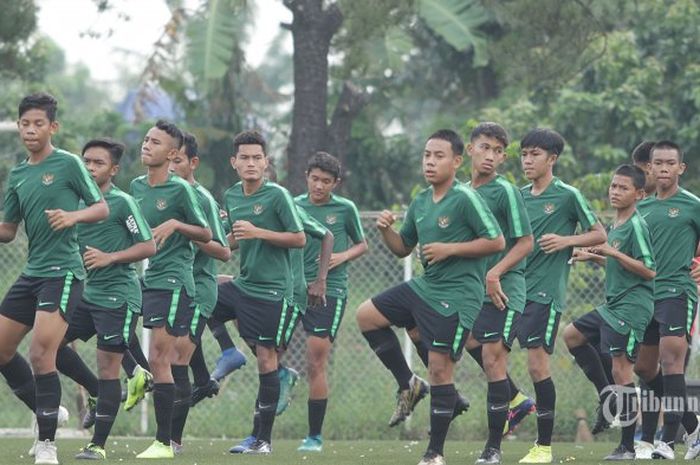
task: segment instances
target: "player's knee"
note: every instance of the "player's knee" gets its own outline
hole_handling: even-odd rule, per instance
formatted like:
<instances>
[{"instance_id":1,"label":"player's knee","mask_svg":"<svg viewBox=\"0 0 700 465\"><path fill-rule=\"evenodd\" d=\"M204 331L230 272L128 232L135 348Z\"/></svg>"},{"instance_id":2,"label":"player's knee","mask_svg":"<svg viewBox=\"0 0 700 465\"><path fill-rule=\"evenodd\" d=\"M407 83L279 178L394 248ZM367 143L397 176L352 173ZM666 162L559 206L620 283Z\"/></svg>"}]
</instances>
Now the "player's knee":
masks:
<instances>
[{"instance_id":1,"label":"player's knee","mask_svg":"<svg viewBox=\"0 0 700 465\"><path fill-rule=\"evenodd\" d=\"M359 307L356 314L356 320L361 331L368 331L376 329L380 329L376 322L376 309L370 300L365 300Z\"/></svg>"},{"instance_id":2,"label":"player's knee","mask_svg":"<svg viewBox=\"0 0 700 465\"><path fill-rule=\"evenodd\" d=\"M406 330L406 331L410 338L413 342L418 342L420 339L420 333L417 326L414 327Z\"/></svg>"},{"instance_id":3,"label":"player's knee","mask_svg":"<svg viewBox=\"0 0 700 465\"><path fill-rule=\"evenodd\" d=\"M44 374L55 370L56 351L52 350L48 347L43 345L35 344L30 347L29 357L32 368L35 373Z\"/></svg>"},{"instance_id":4,"label":"player's knee","mask_svg":"<svg viewBox=\"0 0 700 465\"><path fill-rule=\"evenodd\" d=\"M657 373L658 369L658 365L653 365L655 366L638 361L635 365L633 369L634 373L640 378L645 381L649 381L655 377Z\"/></svg>"},{"instance_id":5,"label":"player's knee","mask_svg":"<svg viewBox=\"0 0 700 465\"><path fill-rule=\"evenodd\" d=\"M565 343L569 349L580 346L583 342L581 333L576 329L574 325L570 323L564 329L563 334L563 338Z\"/></svg>"},{"instance_id":6,"label":"player's knee","mask_svg":"<svg viewBox=\"0 0 700 465\"><path fill-rule=\"evenodd\" d=\"M538 382L547 378L551 376L550 375L548 367L538 364L529 364L528 371L530 376L533 381Z\"/></svg>"}]
</instances>

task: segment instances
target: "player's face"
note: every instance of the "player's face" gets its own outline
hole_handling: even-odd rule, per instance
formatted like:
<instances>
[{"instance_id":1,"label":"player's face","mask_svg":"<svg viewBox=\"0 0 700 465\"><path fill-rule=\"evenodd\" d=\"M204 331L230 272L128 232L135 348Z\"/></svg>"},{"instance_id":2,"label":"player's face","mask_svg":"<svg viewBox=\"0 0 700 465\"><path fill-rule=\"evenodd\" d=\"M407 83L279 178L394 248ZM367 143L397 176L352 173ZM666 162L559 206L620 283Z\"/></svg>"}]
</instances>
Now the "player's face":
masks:
<instances>
[{"instance_id":1,"label":"player's face","mask_svg":"<svg viewBox=\"0 0 700 465\"><path fill-rule=\"evenodd\" d=\"M462 162L462 156L453 152L451 143L445 140L439 139L431 139L427 141L424 151L422 166L424 176L427 182L433 185L441 184L448 181L455 176L457 170Z\"/></svg>"},{"instance_id":2,"label":"player's face","mask_svg":"<svg viewBox=\"0 0 700 465\"><path fill-rule=\"evenodd\" d=\"M174 138L164 131L161 130L156 127L152 127L147 133L143 141L141 149L141 155L142 163L148 167L158 167L168 163L175 156L179 150L176 146L176 142Z\"/></svg>"},{"instance_id":3,"label":"player's face","mask_svg":"<svg viewBox=\"0 0 700 465\"><path fill-rule=\"evenodd\" d=\"M261 145L255 144L245 144L239 146L238 152L235 156L231 158L231 163L241 179L248 182L257 182L263 177L265 169L269 163Z\"/></svg>"},{"instance_id":4,"label":"player's face","mask_svg":"<svg viewBox=\"0 0 700 465\"><path fill-rule=\"evenodd\" d=\"M501 142L494 138L481 135L467 145L467 151L472 160L472 169L482 176L489 176L496 172L497 168L505 161L505 148Z\"/></svg>"},{"instance_id":5,"label":"player's face","mask_svg":"<svg viewBox=\"0 0 700 465\"><path fill-rule=\"evenodd\" d=\"M551 172L557 157L543 149L538 147L529 147L521 149L521 163L525 176L530 180L535 180L541 178Z\"/></svg>"},{"instance_id":6,"label":"player's face","mask_svg":"<svg viewBox=\"0 0 700 465\"><path fill-rule=\"evenodd\" d=\"M87 170L95 181L98 186L102 186L111 181L112 177L116 175L120 165L114 165L112 162L111 156L108 150L102 147L89 147L82 156Z\"/></svg>"},{"instance_id":7,"label":"player's face","mask_svg":"<svg viewBox=\"0 0 700 465\"><path fill-rule=\"evenodd\" d=\"M666 189L670 188L677 184L679 177L683 174L686 165L679 160L679 156L676 150L672 149L655 149L652 153L651 157L652 171L657 186Z\"/></svg>"},{"instance_id":8,"label":"player's face","mask_svg":"<svg viewBox=\"0 0 700 465\"><path fill-rule=\"evenodd\" d=\"M339 181L331 174L318 168L312 168L307 174L307 186L310 199L314 203L319 203L328 201L333 190L337 185Z\"/></svg>"},{"instance_id":9,"label":"player's face","mask_svg":"<svg viewBox=\"0 0 700 465\"><path fill-rule=\"evenodd\" d=\"M609 200L612 207L616 209L624 209L633 206L635 202L642 199L644 195L644 190L635 188L632 178L628 176L618 175L614 175L609 188Z\"/></svg>"},{"instance_id":10,"label":"player's face","mask_svg":"<svg viewBox=\"0 0 700 465\"><path fill-rule=\"evenodd\" d=\"M651 163L635 163L635 167L636 166L644 171L645 175L645 186L644 190L647 192L652 192L656 190L656 181L653 174L651 167Z\"/></svg>"},{"instance_id":11,"label":"player's face","mask_svg":"<svg viewBox=\"0 0 700 465\"><path fill-rule=\"evenodd\" d=\"M198 159L197 156L190 160L184 151L184 145L183 148L174 155L170 161L169 167L169 171L184 179L189 180L195 170Z\"/></svg>"},{"instance_id":12,"label":"player's face","mask_svg":"<svg viewBox=\"0 0 700 465\"><path fill-rule=\"evenodd\" d=\"M22 114L17 123L21 139L27 150L31 153L38 153L43 151L50 142L51 136L57 132L58 128L58 121L51 122L47 116L45 110L39 109L31 109Z\"/></svg>"}]
</instances>

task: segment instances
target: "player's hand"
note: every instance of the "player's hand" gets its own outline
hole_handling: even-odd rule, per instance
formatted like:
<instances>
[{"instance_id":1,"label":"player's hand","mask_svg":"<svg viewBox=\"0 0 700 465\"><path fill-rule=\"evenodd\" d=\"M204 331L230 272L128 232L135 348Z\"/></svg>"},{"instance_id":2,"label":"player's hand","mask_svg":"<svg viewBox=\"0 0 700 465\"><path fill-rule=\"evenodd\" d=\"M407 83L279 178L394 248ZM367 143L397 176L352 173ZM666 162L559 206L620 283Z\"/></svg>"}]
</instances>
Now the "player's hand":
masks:
<instances>
[{"instance_id":1,"label":"player's hand","mask_svg":"<svg viewBox=\"0 0 700 465\"><path fill-rule=\"evenodd\" d=\"M109 266L113 263L113 256L98 249L88 246L87 245L86 251L83 255L84 262L87 269L90 270L101 268Z\"/></svg>"},{"instance_id":2,"label":"player's hand","mask_svg":"<svg viewBox=\"0 0 700 465\"><path fill-rule=\"evenodd\" d=\"M542 250L547 254L551 254L570 247L569 240L568 236L562 236L555 234L551 233L549 234L545 234L538 239L538 243Z\"/></svg>"},{"instance_id":3,"label":"player's hand","mask_svg":"<svg viewBox=\"0 0 700 465\"><path fill-rule=\"evenodd\" d=\"M421 251L421 257L426 260L428 264L433 264L445 260L451 256L450 252L451 248L449 244L437 242L422 246Z\"/></svg>"},{"instance_id":4,"label":"player's hand","mask_svg":"<svg viewBox=\"0 0 700 465\"><path fill-rule=\"evenodd\" d=\"M309 284L307 288L307 292L309 303L309 305L314 306L326 305L326 281L318 279Z\"/></svg>"},{"instance_id":5,"label":"player's hand","mask_svg":"<svg viewBox=\"0 0 700 465\"><path fill-rule=\"evenodd\" d=\"M572 256L570 260L571 263L578 262L583 262L592 260L601 256L591 252L589 248L576 248L573 252Z\"/></svg>"},{"instance_id":6,"label":"player's hand","mask_svg":"<svg viewBox=\"0 0 700 465\"><path fill-rule=\"evenodd\" d=\"M383 210L377 219L376 224L377 228L381 230L386 230L394 224L397 219L396 215L390 211L386 210Z\"/></svg>"},{"instance_id":7,"label":"player's hand","mask_svg":"<svg viewBox=\"0 0 700 465\"><path fill-rule=\"evenodd\" d=\"M502 311L505 310L507 304L509 300L507 296L503 291L500 282L500 276L493 274L489 272L486 276L486 292L489 297L496 308Z\"/></svg>"},{"instance_id":8,"label":"player's hand","mask_svg":"<svg viewBox=\"0 0 700 465\"><path fill-rule=\"evenodd\" d=\"M611 256L618 251L608 243L604 243L599 245L594 246L589 249L591 253L601 256Z\"/></svg>"},{"instance_id":9,"label":"player's hand","mask_svg":"<svg viewBox=\"0 0 700 465\"><path fill-rule=\"evenodd\" d=\"M695 257L692 262L690 274L693 280L694 279L695 280L697 285L700 286L700 257Z\"/></svg>"},{"instance_id":10,"label":"player's hand","mask_svg":"<svg viewBox=\"0 0 700 465\"><path fill-rule=\"evenodd\" d=\"M248 221L238 220L232 226L232 233L236 241L251 239L257 238L259 229L254 225Z\"/></svg>"},{"instance_id":11,"label":"player's hand","mask_svg":"<svg viewBox=\"0 0 700 465\"><path fill-rule=\"evenodd\" d=\"M55 231L57 231L69 228L73 226L77 223L77 219L74 212L70 212L59 209L55 209L53 210L45 210L48 220L50 227Z\"/></svg>"},{"instance_id":12,"label":"player's hand","mask_svg":"<svg viewBox=\"0 0 700 465\"><path fill-rule=\"evenodd\" d=\"M340 253L332 253L330 259L329 266L329 270L331 270L336 267L347 261L347 254L344 252Z\"/></svg>"},{"instance_id":13,"label":"player's hand","mask_svg":"<svg viewBox=\"0 0 700 465\"><path fill-rule=\"evenodd\" d=\"M157 248L157 249L161 249L170 236L177 232L179 222L173 218L162 223L153 229L152 232Z\"/></svg>"}]
</instances>

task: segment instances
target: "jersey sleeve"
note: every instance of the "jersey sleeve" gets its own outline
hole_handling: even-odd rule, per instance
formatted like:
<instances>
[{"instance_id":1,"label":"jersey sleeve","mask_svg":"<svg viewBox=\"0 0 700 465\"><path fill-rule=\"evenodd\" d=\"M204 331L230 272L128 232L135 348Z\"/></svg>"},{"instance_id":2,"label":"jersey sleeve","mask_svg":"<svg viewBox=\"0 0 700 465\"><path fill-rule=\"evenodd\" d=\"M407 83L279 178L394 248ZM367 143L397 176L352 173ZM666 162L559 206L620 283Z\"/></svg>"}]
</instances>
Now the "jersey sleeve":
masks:
<instances>
[{"instance_id":1,"label":"jersey sleeve","mask_svg":"<svg viewBox=\"0 0 700 465\"><path fill-rule=\"evenodd\" d=\"M648 227L645 222L637 217L633 217L632 220L633 231L632 252L632 258L642 261L646 268L653 270L657 269L651 241L651 236Z\"/></svg>"},{"instance_id":2,"label":"jersey sleeve","mask_svg":"<svg viewBox=\"0 0 700 465\"><path fill-rule=\"evenodd\" d=\"M283 226L284 232L301 232L304 230L301 220L299 216L299 212L289 192L285 189L281 188L275 198L275 210Z\"/></svg>"},{"instance_id":3,"label":"jersey sleeve","mask_svg":"<svg viewBox=\"0 0 700 465\"><path fill-rule=\"evenodd\" d=\"M228 243L226 237L226 233L222 224L221 217L221 210L218 204L207 194L201 195L202 201L202 207L212 233L212 240L217 242L227 247Z\"/></svg>"},{"instance_id":4,"label":"jersey sleeve","mask_svg":"<svg viewBox=\"0 0 700 465\"><path fill-rule=\"evenodd\" d=\"M364 232L358 210L354 203L350 203L347 207L345 218L345 228L348 235L354 244L362 243L365 239Z\"/></svg>"},{"instance_id":5,"label":"jersey sleeve","mask_svg":"<svg viewBox=\"0 0 700 465\"><path fill-rule=\"evenodd\" d=\"M416 225L415 208L416 210L416 200L414 199L411 204L410 204L403 221L399 234L404 244L408 248L414 248L418 242L418 237Z\"/></svg>"},{"instance_id":6,"label":"jersey sleeve","mask_svg":"<svg viewBox=\"0 0 700 465\"><path fill-rule=\"evenodd\" d=\"M21 210L18 196L13 184L12 177L10 177L4 198L4 216L3 221L7 223L13 223L17 224L21 222Z\"/></svg>"},{"instance_id":7,"label":"jersey sleeve","mask_svg":"<svg viewBox=\"0 0 700 465\"><path fill-rule=\"evenodd\" d=\"M583 231L588 231L598 222L597 218L588 202L583 195L578 189L572 188L570 197L573 208L570 210L575 214L574 220L579 223Z\"/></svg>"},{"instance_id":8,"label":"jersey sleeve","mask_svg":"<svg viewBox=\"0 0 700 465\"><path fill-rule=\"evenodd\" d=\"M195 189L190 185L183 182L181 192L182 194L180 203L185 223L207 228L213 228L208 224L207 219L199 203Z\"/></svg>"},{"instance_id":9,"label":"jersey sleeve","mask_svg":"<svg viewBox=\"0 0 700 465\"><path fill-rule=\"evenodd\" d=\"M503 234L492 212L483 197L471 188L466 188L462 190L464 194L460 203L460 207L467 223L479 238L495 239Z\"/></svg>"},{"instance_id":10,"label":"jersey sleeve","mask_svg":"<svg viewBox=\"0 0 700 465\"><path fill-rule=\"evenodd\" d=\"M325 236L328 231L328 229L306 212L306 211L303 207L297 206L300 219L302 223L303 229L306 234L317 239L321 239Z\"/></svg>"},{"instance_id":11,"label":"jersey sleeve","mask_svg":"<svg viewBox=\"0 0 700 465\"><path fill-rule=\"evenodd\" d=\"M89 173L80 159L76 156L71 155L69 164L71 173L70 180L71 180L70 185L80 198L84 200L85 204L89 206L98 202L102 199L102 195L97 185Z\"/></svg>"},{"instance_id":12,"label":"jersey sleeve","mask_svg":"<svg viewBox=\"0 0 700 465\"><path fill-rule=\"evenodd\" d=\"M126 228L131 234L133 242L145 242L152 239L152 232L137 203L132 197L124 195L123 200L124 198L123 216L122 220Z\"/></svg>"},{"instance_id":13,"label":"jersey sleeve","mask_svg":"<svg viewBox=\"0 0 700 465\"><path fill-rule=\"evenodd\" d=\"M532 231L529 219L522 195L515 186L508 183L503 185L503 190L501 198L501 204L503 209L506 213L507 226L508 230L503 232L507 237L515 239L530 235Z\"/></svg>"}]
</instances>

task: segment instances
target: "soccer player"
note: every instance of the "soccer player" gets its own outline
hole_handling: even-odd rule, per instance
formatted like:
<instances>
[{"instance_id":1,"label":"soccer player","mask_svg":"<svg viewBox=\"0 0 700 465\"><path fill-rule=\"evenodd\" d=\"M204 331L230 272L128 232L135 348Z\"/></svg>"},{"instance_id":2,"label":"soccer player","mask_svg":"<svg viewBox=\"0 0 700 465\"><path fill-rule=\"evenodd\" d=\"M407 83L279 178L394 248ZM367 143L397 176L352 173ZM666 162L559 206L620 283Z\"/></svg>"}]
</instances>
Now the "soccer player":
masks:
<instances>
[{"instance_id":1,"label":"soccer player","mask_svg":"<svg viewBox=\"0 0 700 465\"><path fill-rule=\"evenodd\" d=\"M105 443L118 412L121 396L121 387L119 379L121 360L136 325L141 308L141 290L137 274L132 264L154 255L157 250L149 228L135 200L112 184L112 180L119 170L119 163L124 150L123 144L107 138L92 139L83 147L82 154L86 167L102 193L109 208L109 217L100 223L78 225L78 237L87 273L82 299L73 313L65 338L67 343L79 338L85 341L97 334L97 365L99 375L94 434L90 442L75 458L81 459L106 459Z\"/></svg>"},{"instance_id":2,"label":"soccer player","mask_svg":"<svg viewBox=\"0 0 700 465\"><path fill-rule=\"evenodd\" d=\"M183 132L184 141L182 148L170 161L170 170L186 181L195 189L200 206L212 231L213 239L208 242L193 242L198 248L194 258L193 273L195 283L194 310L189 326L189 337L177 338L178 357L172 368L176 391L171 443L176 454L182 453L182 437L191 401L192 389L188 373L188 367L192 355L196 347L201 346L201 337L207 321L213 311L217 299L216 260L225 262L230 259L231 253L221 221L219 207L210 192L197 182L194 175L200 163L200 158L196 139L192 134Z\"/></svg>"},{"instance_id":3,"label":"soccer player","mask_svg":"<svg viewBox=\"0 0 700 465\"><path fill-rule=\"evenodd\" d=\"M445 463L443 450L445 438L452 418L457 397L453 379L454 364L460 355L472 324L483 302L484 294L485 257L504 250L505 240L495 219L481 196L472 189L456 180L456 172L461 164L464 145L458 134L451 130L440 130L428 137L423 154L422 166L424 175L430 187L420 192L411 203L399 233L392 226L396 219L394 213L384 210L378 218L377 225L388 248L398 257L406 257L419 243L422 264L425 270L423 275L387 290L360 305L357 318L362 333L377 356L392 373L399 385L399 401L405 403L409 413L425 393L425 388L407 366L398 340L390 325L405 327L409 320L415 320L422 340L429 348L429 365L431 404L429 445L419 465L440 465Z\"/></svg>"},{"instance_id":4,"label":"soccer player","mask_svg":"<svg viewBox=\"0 0 700 465\"><path fill-rule=\"evenodd\" d=\"M61 388L56 368L56 354L65 334L70 316L79 300L85 275L74 228L77 223L94 223L107 218L109 210L97 186L78 156L54 147L51 140L60 127L56 117L58 103L50 94L38 93L24 97L18 107L18 130L29 156L11 170L7 183L4 207L4 219L0 226L0 242L9 242L15 239L19 223L24 221L29 247L28 261L23 272L10 289L0 305L0 370L10 386L36 412L39 442L35 450L35 464L58 464L57 449L54 441L61 396ZM24 336L34 329L30 347L31 370L16 351ZM81 198L87 207L78 208Z\"/></svg>"},{"instance_id":5,"label":"soccer player","mask_svg":"<svg viewBox=\"0 0 700 465\"><path fill-rule=\"evenodd\" d=\"M528 349L528 367L536 395L538 436L535 445L520 463L552 463L551 440L554 423L556 394L549 367L549 358L554 348L560 316L565 304L565 294L569 271L569 262L573 247L588 247L606 242L605 229L598 221L583 195L575 188L554 177L553 169L564 148L564 140L558 133L550 129L536 128L527 133L521 141L521 162L525 175L532 183L521 189L535 239L534 251L527 258L525 274L527 289L525 307L518 324L518 340L521 347ZM581 225L581 234L575 234L577 224Z\"/></svg>"},{"instance_id":6,"label":"soccer player","mask_svg":"<svg viewBox=\"0 0 700 465\"><path fill-rule=\"evenodd\" d=\"M357 209L352 201L333 193L341 180L341 166L336 157L324 152L318 152L308 161L306 173L308 192L295 198L296 203L308 212L312 217L331 231L334 239L333 251L327 285L327 301L321 305L313 305L308 307L302 317L303 326L307 336L307 368L309 379L309 396L308 405L309 433L298 449L302 451L320 451L322 447L321 432L328 400L327 366L332 344L336 336L343 317L347 300L348 263L366 253L368 248ZM309 283L317 278L318 270L318 263L321 241L307 238L307 244L304 250L304 272Z\"/></svg>"},{"instance_id":7,"label":"soccer player","mask_svg":"<svg viewBox=\"0 0 700 465\"><path fill-rule=\"evenodd\" d=\"M524 260L533 249L533 238L529 220L522 197L516 187L496 172L506 158L505 150L509 142L508 134L503 127L495 123L488 122L477 125L472 132L466 151L471 159L471 181L469 185L483 197L497 220L506 240L506 250L488 257L486 268L486 295L467 342L469 349L481 344L483 367L488 380L487 413L489 432L487 443L477 463L501 463L500 444L508 418L509 407L517 393L523 399L515 401L514 410L521 409L524 413L518 416L518 421L534 409L534 403L518 392L511 393L511 384L507 372L508 354L517 331L517 323L525 305L526 288L524 274L525 264Z\"/></svg>"},{"instance_id":8,"label":"soccer player","mask_svg":"<svg viewBox=\"0 0 700 465\"><path fill-rule=\"evenodd\" d=\"M280 392L280 381L278 375L278 349L284 346L284 337L293 313L287 310L293 295L293 277L291 266L290 248L304 248L306 240L297 209L288 191L282 187L265 179L263 174L267 164L266 141L257 131L245 131L235 136L231 164L242 180L225 192L225 206L231 231L228 236L231 247L240 249L240 273L237 278L219 285L217 301L212 318L220 321L237 320L239 334L253 349L257 359L259 382L257 403L260 425L256 441L243 453L258 454L271 454L271 434Z\"/></svg>"},{"instance_id":9,"label":"soccer player","mask_svg":"<svg viewBox=\"0 0 700 465\"><path fill-rule=\"evenodd\" d=\"M650 152L655 143L654 141L643 141L634 148L631 155L634 165L640 168L645 174L645 185L644 189L645 193L645 198L654 195L656 192L656 184L652 174L650 156Z\"/></svg>"},{"instance_id":10,"label":"soccer player","mask_svg":"<svg viewBox=\"0 0 700 465\"><path fill-rule=\"evenodd\" d=\"M143 326L152 329L148 361L153 373L153 397L157 428L155 441L136 458L172 458L174 454L171 444L171 430L175 399L181 400L182 381L178 379L178 393L175 387L172 367L186 365L178 363L184 355L182 340L188 338L195 309L192 300L196 294L193 273L194 250L191 241L206 243L212 240L212 234L198 200L196 191L188 182L169 172L169 161L178 154L183 142L182 133L174 124L160 120L145 135L141 151L142 162L147 168L147 174L134 179L131 184L132 195L138 200L145 217L151 227L158 251L150 260L143 278Z\"/></svg>"},{"instance_id":11,"label":"soccer player","mask_svg":"<svg viewBox=\"0 0 700 465\"><path fill-rule=\"evenodd\" d=\"M606 267L606 302L565 327L563 334L568 349L589 379L596 387L600 397L603 391L616 392L621 409L620 418L622 429L620 445L604 460L635 460L634 439L637 414L637 403L633 368L639 341L641 341L653 313L654 278L656 274L654 257L648 226L636 209L636 202L644 198L645 174L640 168L630 165L622 165L615 172L609 188L609 200L617 215L608 232L607 243L587 249L574 250L573 261L592 261ZM599 350L612 357L613 380L617 388L612 389L602 366Z\"/></svg>"},{"instance_id":12,"label":"soccer player","mask_svg":"<svg viewBox=\"0 0 700 465\"><path fill-rule=\"evenodd\" d=\"M664 426L661 440L652 452L652 457L670 459L675 458L674 443L681 422L688 433L686 459L694 459L700 452L700 429L695 413L686 410L685 360L697 299L697 287L690 275L690 266L696 253L700 236L700 199L678 185L686 166L681 148L672 141L662 140L653 145L650 155L652 176L656 182L656 194L639 203L638 209L649 225L657 264L654 295L654 315L644 336L634 370L656 396L663 397L664 415ZM657 428L655 424L643 426L645 443L649 438L648 431ZM643 417L644 422L650 417Z\"/></svg>"}]
</instances>

